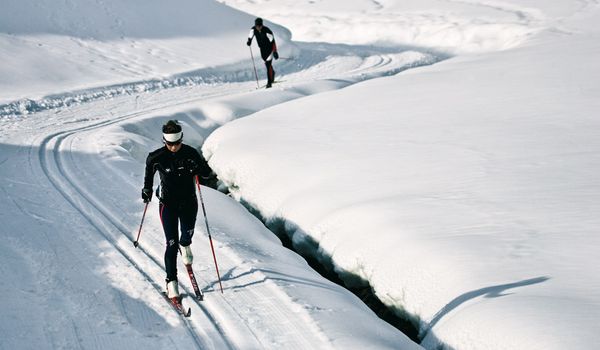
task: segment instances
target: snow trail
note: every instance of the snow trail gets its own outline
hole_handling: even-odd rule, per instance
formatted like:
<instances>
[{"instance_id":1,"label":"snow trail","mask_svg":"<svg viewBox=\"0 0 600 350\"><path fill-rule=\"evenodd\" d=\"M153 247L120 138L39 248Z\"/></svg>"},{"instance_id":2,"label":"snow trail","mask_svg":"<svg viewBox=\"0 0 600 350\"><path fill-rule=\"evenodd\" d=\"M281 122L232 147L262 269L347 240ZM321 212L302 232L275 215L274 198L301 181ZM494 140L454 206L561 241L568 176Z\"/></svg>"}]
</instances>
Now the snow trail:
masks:
<instances>
[{"instance_id":1,"label":"snow trail","mask_svg":"<svg viewBox=\"0 0 600 350\"><path fill-rule=\"evenodd\" d=\"M235 196L252 203L268 218L281 221L296 242L309 235L318 242L318 253L366 280L384 303L403 309L422 320L423 347L472 349L505 347L536 349L595 348L600 339L593 326L600 313L597 275L598 219L598 97L598 0L528 0L526 4L511 0L361 0L352 2L301 0L221 0L248 9L246 14L212 0L182 0L160 3L85 0L69 2L7 0L0 16L0 183L0 250L3 294L0 348L221 348L420 348L376 317L353 295L317 276L302 259L282 249L280 242L233 200L207 188L206 199L227 293L217 293L211 255L200 224L194 246L197 275L207 295L207 302L184 301L194 309L192 318L184 321L161 299L163 236L153 201L143 231L141 251L130 244L141 215L139 188L145 155L160 144L160 125L167 119L179 119L185 126L187 142L198 147L211 134L205 153ZM282 59L274 65L281 83L269 91L255 90L244 35L258 12L276 31ZM439 61L457 53L462 55L439 65L332 91L375 77L390 76L408 68ZM291 32L270 21L286 24L302 42L291 42ZM373 174L357 187L356 174ZM181 276L182 291L190 293L187 276ZM284 104L288 101L325 91L330 93ZM369 232L377 232L377 241L363 239Z\"/></svg>"},{"instance_id":2,"label":"snow trail","mask_svg":"<svg viewBox=\"0 0 600 350\"><path fill-rule=\"evenodd\" d=\"M128 204L132 194L138 195L140 169L133 170L138 176L131 176L130 166L121 155L143 157L150 149L135 143L146 136L145 132L136 135L146 122L166 118L180 118L192 110L200 108L195 117L188 119L187 139L198 144L219 125L267 107L312 94L339 88L371 78L389 75L416 66L434 63L439 59L434 56L415 52L398 52L368 47L328 46L331 55L316 51L307 51L306 61L290 60L288 64L297 66L297 72L279 76L284 81L269 91L253 89L251 81L233 81L210 84L185 85L175 88L138 89L135 84L129 85L128 92L111 95L112 88L83 92L93 97L71 105L67 96L57 95L55 104L48 104L37 113L3 114L0 129L7 133L18 128L33 136L27 158L28 167L45 191L56 192L66 203L56 202L56 208L82 219L75 232L68 228L65 233L69 235L77 234L82 241L103 242L101 260L124 261L130 274L115 273L115 263L109 263L102 273L118 291L120 313L133 324L143 324L151 321L130 311L132 303L125 295L132 295L140 302L165 315L165 321L174 326L183 325L187 337L177 340L178 346L208 349L261 348L285 347L295 349L338 347L313 320L309 313L314 308L300 300L293 299L280 288L294 284L321 285L330 293L337 293L337 287L315 280L302 280L274 269L257 266L255 261L240 257L236 252L249 248L248 243L229 236L230 232L219 227L212 227L210 207L208 215L215 241L226 295L215 292L215 276L211 267L196 268L196 276L205 294L205 302L184 298L184 306L192 308L192 317L183 320L162 299L164 270L162 266L163 236L151 203L147 213L139 249L134 249L133 244L141 213ZM103 135L121 127L134 133L130 140L119 145ZM204 237L197 234L193 248L198 262L213 261L208 250L202 250ZM180 283L183 294L193 295L188 279L180 273ZM87 335L83 336L83 344L75 334L72 339L77 346L86 347ZM79 248L65 240L63 250L77 252ZM207 195L211 203L224 201L210 191ZM67 226L51 223L61 235ZM116 177L123 185L111 186ZM99 339L92 347L103 347ZM68 320L74 318L67 309ZM58 271L60 266L47 266ZM76 262L75 253L68 253ZM3 163L13 159L11 154ZM85 334L94 328L88 327ZM44 178L50 186L44 185Z\"/></svg>"}]
</instances>

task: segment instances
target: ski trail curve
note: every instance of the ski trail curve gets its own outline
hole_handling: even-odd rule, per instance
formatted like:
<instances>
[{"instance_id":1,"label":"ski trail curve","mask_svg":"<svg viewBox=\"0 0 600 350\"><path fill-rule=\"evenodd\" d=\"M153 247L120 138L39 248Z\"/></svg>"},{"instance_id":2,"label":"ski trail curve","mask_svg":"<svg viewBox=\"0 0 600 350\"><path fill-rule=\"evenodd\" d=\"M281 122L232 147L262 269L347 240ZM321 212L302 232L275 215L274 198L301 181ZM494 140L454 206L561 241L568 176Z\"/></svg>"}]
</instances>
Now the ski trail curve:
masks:
<instances>
[{"instance_id":1,"label":"ski trail curve","mask_svg":"<svg viewBox=\"0 0 600 350\"><path fill-rule=\"evenodd\" d=\"M47 180L50 185L89 226L82 235L101 239L134 270L137 275L158 294L163 290L162 283L165 273L162 264L163 242L162 232L146 232L141 247L135 250L132 243L140 219L117 209L114 201L94 185L96 177L107 177L100 182L110 183L113 176L126 177L110 168L102 168L102 163L88 159L100 154L79 152L79 143L104 129L120 123L139 120L162 111L223 96L252 93L251 98L264 99L261 109L307 95L306 84L316 77L345 80L341 83L332 84L328 89L335 89L376 77L390 75L415 66L431 64L439 60L430 56L416 54L408 59L404 54L366 52L356 60L345 53L337 58L328 57L315 64L320 59L313 55L310 67L286 77L285 87L266 94L255 95L250 83L197 88L192 87L189 92L170 90L148 95L145 109L138 110L138 96L127 96L101 101L94 101L52 114L53 119L58 118L67 129L52 126L53 121L48 121L30 147L28 161L32 169L39 169L39 177ZM330 348L327 338L310 319L309 314L300 307L265 274L241 259L232 248L217 240L218 257L224 276L225 296L215 291L211 269L196 271L198 282L205 285L206 301L198 302L191 298L184 298L184 304L192 309L192 317L180 321L194 347L201 349L244 349L284 347L291 349ZM179 276L183 293L194 295L185 276ZM212 256L206 251L194 251L198 261L212 261ZM130 188L137 193L134 181L124 181L124 188ZM29 117L35 125L35 118L44 118L46 111ZM215 229L216 237L228 234ZM126 309L125 302L120 298L121 309ZM240 117L257 111L247 110ZM296 92L295 84L299 84L303 87ZM123 104L123 100L129 101L129 105ZM328 90L321 88L315 92ZM195 240L204 238L198 235ZM342 61L341 68L336 65Z\"/></svg>"}]
</instances>

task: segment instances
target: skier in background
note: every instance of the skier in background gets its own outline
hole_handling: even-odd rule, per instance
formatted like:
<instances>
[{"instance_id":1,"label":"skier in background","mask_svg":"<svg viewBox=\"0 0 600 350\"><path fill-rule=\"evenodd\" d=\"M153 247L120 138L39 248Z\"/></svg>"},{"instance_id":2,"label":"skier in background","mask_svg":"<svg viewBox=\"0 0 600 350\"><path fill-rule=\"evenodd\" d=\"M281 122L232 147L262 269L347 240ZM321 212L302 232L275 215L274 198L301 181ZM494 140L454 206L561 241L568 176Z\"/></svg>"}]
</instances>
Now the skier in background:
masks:
<instances>
[{"instance_id":1,"label":"skier in background","mask_svg":"<svg viewBox=\"0 0 600 350\"><path fill-rule=\"evenodd\" d=\"M142 198L145 204L151 201L153 189L153 180L155 172L158 171L160 176L160 185L157 190L157 196L160 202L159 207L160 216L166 240L166 248L164 258L166 272L167 294L170 300L180 299L177 275L177 254L181 245L183 262L187 265L191 265L193 260L191 247L198 207L195 188L194 177L198 175L203 184L209 178L211 171L205 160L195 148L182 143L183 135L182 128L177 121L169 120L162 128L164 147L159 148L149 154L146 161L144 184L142 191ZM182 228L180 237L178 225Z\"/></svg>"},{"instance_id":2,"label":"skier in background","mask_svg":"<svg viewBox=\"0 0 600 350\"><path fill-rule=\"evenodd\" d=\"M255 24L251 29L248 36L247 45L250 46L254 37L255 37L261 52L261 56L264 61L266 66L268 79L266 88L271 88L273 81L274 83L275 72L272 66L272 59L277 60L279 57L275 40L273 33L268 27L264 26L262 18L255 18Z\"/></svg>"}]
</instances>

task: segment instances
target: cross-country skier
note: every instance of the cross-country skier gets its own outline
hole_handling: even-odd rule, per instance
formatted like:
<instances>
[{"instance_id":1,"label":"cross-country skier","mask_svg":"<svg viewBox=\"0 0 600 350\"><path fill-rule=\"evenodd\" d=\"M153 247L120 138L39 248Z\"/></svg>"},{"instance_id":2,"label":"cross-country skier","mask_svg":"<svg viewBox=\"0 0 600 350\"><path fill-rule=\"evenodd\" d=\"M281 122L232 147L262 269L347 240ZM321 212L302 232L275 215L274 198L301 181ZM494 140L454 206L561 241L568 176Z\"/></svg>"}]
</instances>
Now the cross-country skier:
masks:
<instances>
[{"instance_id":1,"label":"cross-country skier","mask_svg":"<svg viewBox=\"0 0 600 350\"><path fill-rule=\"evenodd\" d=\"M198 207L195 189L194 177L198 174L202 184L210 176L211 171L205 160L195 148L182 143L183 135L182 128L177 121L169 120L162 128L164 146L148 154L146 162L144 185L142 192L142 198L145 203L151 201L153 189L153 180L155 172L158 171L160 176L160 185L156 192L160 202L159 207L160 216L166 240L166 248L164 258L166 272L167 294L170 299L180 299L177 276L177 254L181 245L183 262L187 265L192 264L193 258L191 247ZM180 237L178 225L182 229Z\"/></svg>"},{"instance_id":2,"label":"cross-country skier","mask_svg":"<svg viewBox=\"0 0 600 350\"><path fill-rule=\"evenodd\" d=\"M261 52L261 56L264 61L266 66L268 79L266 88L271 88L273 81L274 83L275 73L272 66L272 59L277 60L279 57L275 40L273 33L268 27L264 26L262 18L255 18L255 25L251 29L247 41L247 45L250 46L254 37L255 37Z\"/></svg>"}]
</instances>

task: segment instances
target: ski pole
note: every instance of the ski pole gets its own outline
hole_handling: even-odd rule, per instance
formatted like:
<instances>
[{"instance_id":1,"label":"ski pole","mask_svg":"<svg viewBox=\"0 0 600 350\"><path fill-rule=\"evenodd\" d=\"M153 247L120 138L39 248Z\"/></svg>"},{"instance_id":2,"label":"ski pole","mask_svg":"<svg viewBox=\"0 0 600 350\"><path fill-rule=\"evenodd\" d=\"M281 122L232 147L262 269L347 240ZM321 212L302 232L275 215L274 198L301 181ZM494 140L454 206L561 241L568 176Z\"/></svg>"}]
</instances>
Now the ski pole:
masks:
<instances>
[{"instance_id":1,"label":"ski pole","mask_svg":"<svg viewBox=\"0 0 600 350\"><path fill-rule=\"evenodd\" d=\"M259 84L257 72L255 63L252 51L251 46L249 46L251 56L254 70L256 80L257 84L257 88L261 87L260 86Z\"/></svg>"},{"instance_id":2,"label":"ski pole","mask_svg":"<svg viewBox=\"0 0 600 350\"><path fill-rule=\"evenodd\" d=\"M212 252L217 274L221 292L223 293L223 290L221 282L217 261L213 244L212 239L209 228L206 212L204 203L201 190L198 176L196 176L196 181L203 212L205 220L206 228L209 239Z\"/></svg>"},{"instance_id":3,"label":"ski pole","mask_svg":"<svg viewBox=\"0 0 600 350\"><path fill-rule=\"evenodd\" d=\"M138 232L136 240L133 243L134 247L138 248L136 247L139 245L138 241L140 237L141 233L142 227L146 213L146 211L149 203L148 201L145 205L143 214Z\"/></svg>"}]
</instances>

